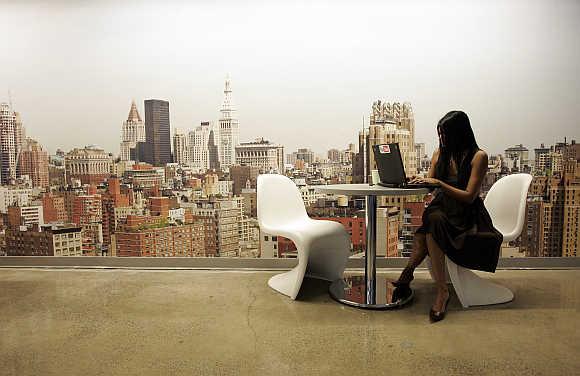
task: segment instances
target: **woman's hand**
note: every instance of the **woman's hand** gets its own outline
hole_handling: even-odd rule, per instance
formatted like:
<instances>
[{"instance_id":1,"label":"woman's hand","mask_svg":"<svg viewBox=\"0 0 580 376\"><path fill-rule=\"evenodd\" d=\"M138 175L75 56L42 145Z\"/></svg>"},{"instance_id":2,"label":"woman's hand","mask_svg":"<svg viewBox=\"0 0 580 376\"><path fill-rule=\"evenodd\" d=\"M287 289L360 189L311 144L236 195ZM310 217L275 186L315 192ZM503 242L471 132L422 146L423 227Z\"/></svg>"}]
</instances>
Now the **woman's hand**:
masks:
<instances>
[{"instance_id":1,"label":"woman's hand","mask_svg":"<svg viewBox=\"0 0 580 376\"><path fill-rule=\"evenodd\" d=\"M441 182L439 179L427 177L421 177L413 176L409 181L409 183L416 184L434 184L438 186L442 185L441 184Z\"/></svg>"}]
</instances>

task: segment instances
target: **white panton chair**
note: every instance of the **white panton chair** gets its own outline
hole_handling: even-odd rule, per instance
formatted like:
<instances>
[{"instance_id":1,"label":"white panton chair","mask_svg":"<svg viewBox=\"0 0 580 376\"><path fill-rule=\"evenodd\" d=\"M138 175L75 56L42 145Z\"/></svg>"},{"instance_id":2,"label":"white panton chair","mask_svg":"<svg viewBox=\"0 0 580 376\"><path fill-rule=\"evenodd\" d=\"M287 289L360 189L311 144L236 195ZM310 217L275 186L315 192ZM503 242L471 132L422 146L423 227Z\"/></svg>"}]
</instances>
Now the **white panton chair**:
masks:
<instances>
[{"instance_id":1,"label":"white panton chair","mask_svg":"<svg viewBox=\"0 0 580 376\"><path fill-rule=\"evenodd\" d=\"M298 260L298 265L290 271L274 276L269 280L268 285L275 290L295 300L305 276L331 281L342 278L350 251L350 237L342 225L336 222L325 220L313 220L307 215L301 194L294 182L285 176L276 174L263 174L258 176L257 185L257 212L259 225L262 233L272 235L285 237L293 241L297 248Z\"/></svg>"},{"instance_id":2,"label":"white panton chair","mask_svg":"<svg viewBox=\"0 0 580 376\"><path fill-rule=\"evenodd\" d=\"M485 197L484 204L491 217L494 226L503 236L503 242L508 242L514 240L521 234L524 224L527 192L532 179L532 175L520 173L506 176L494 183ZM448 276L463 307L504 303L515 299L512 291L489 280L480 277L472 271L456 264L445 256Z\"/></svg>"}]
</instances>

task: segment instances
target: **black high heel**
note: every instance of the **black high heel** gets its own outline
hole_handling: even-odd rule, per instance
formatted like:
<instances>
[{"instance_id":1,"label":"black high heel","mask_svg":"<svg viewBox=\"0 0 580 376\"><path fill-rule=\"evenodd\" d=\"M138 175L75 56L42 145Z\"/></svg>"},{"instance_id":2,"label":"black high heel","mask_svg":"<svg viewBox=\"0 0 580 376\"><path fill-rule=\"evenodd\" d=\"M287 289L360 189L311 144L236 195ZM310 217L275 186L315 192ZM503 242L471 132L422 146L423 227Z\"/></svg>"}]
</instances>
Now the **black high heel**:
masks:
<instances>
[{"instance_id":1,"label":"black high heel","mask_svg":"<svg viewBox=\"0 0 580 376\"><path fill-rule=\"evenodd\" d=\"M393 281L392 284L396 287L409 287L410 282L414 279L413 273L414 269L409 267L405 267L397 281Z\"/></svg>"},{"instance_id":2,"label":"black high heel","mask_svg":"<svg viewBox=\"0 0 580 376\"><path fill-rule=\"evenodd\" d=\"M432 307L431 308L429 313L430 321L432 322L436 322L440 321L444 319L446 314L448 304L450 299L450 295L449 295L446 300L444 304L443 309L442 311L434 311Z\"/></svg>"}]
</instances>

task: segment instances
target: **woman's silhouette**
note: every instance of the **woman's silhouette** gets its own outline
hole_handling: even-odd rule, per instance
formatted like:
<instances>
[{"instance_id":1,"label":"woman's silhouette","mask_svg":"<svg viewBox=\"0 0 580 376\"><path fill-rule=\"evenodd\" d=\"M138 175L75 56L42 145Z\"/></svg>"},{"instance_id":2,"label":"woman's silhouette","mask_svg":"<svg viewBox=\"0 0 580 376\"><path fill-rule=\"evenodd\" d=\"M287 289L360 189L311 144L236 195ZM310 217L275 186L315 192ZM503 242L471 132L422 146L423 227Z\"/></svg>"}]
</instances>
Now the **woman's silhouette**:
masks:
<instances>
[{"instance_id":1,"label":"woman's silhouette","mask_svg":"<svg viewBox=\"0 0 580 376\"><path fill-rule=\"evenodd\" d=\"M451 111L440 120L437 126L439 138L439 148L434 152L427 178L414 177L410 182L433 183L439 186L434 194L434 198L424 212L422 218L422 224L415 234L413 251L407 265L395 285L401 287L408 286L412 280L414 270L425 258L428 253L432 262L432 270L437 288L437 296L429 314L431 321L439 321L444 318L449 298L449 293L445 277L444 260L446 256L459 265L472 269L494 272L497 265L502 238L501 233L495 229L479 195L488 166L488 155L478 147L467 115L461 111Z\"/></svg>"}]
</instances>

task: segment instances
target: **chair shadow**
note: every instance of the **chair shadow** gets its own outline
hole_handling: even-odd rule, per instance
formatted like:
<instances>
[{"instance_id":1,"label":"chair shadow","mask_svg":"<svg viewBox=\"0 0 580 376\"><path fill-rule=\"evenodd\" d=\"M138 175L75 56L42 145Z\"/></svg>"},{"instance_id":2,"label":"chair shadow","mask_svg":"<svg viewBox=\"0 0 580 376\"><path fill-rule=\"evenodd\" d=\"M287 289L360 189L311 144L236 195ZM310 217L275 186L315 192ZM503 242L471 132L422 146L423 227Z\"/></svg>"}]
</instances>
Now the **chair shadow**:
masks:
<instances>
[{"instance_id":1,"label":"chair shadow","mask_svg":"<svg viewBox=\"0 0 580 376\"><path fill-rule=\"evenodd\" d=\"M329 294L329 288L332 282L315 278L305 277L303 281L299 292L296 300L304 302L320 302L330 300L332 299Z\"/></svg>"}]
</instances>

